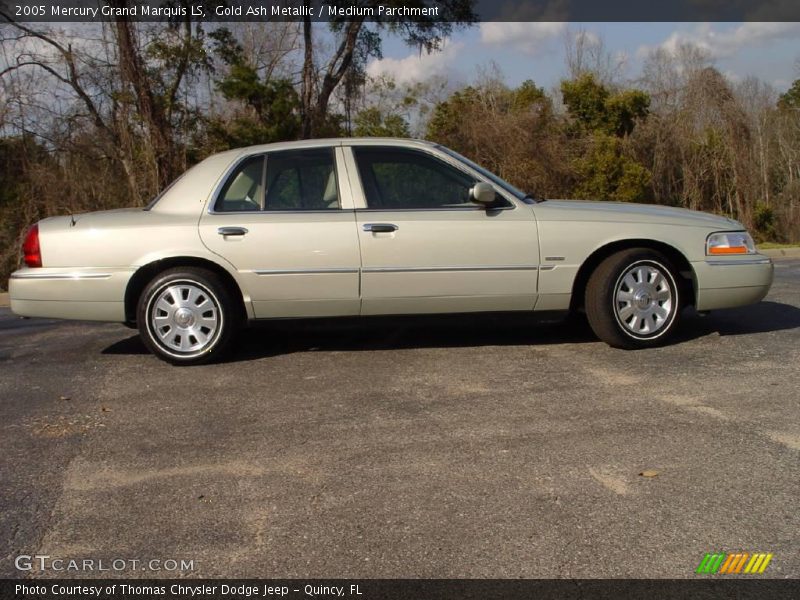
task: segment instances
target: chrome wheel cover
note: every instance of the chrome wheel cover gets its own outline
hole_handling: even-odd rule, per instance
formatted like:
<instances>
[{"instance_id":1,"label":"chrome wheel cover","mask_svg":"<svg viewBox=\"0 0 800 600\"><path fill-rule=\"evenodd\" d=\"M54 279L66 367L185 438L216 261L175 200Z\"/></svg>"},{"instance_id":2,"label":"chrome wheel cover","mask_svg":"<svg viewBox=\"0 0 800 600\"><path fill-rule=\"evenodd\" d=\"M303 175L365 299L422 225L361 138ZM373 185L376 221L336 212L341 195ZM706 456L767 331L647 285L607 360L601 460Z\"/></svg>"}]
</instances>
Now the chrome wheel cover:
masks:
<instances>
[{"instance_id":1,"label":"chrome wheel cover","mask_svg":"<svg viewBox=\"0 0 800 600\"><path fill-rule=\"evenodd\" d=\"M628 267L618 279L614 288L614 313L618 322L629 336L641 338L650 338L659 336L673 320L677 305L677 289L673 278L668 269L655 262L643 261Z\"/></svg>"},{"instance_id":2,"label":"chrome wheel cover","mask_svg":"<svg viewBox=\"0 0 800 600\"><path fill-rule=\"evenodd\" d=\"M174 281L161 286L151 297L147 311L149 336L169 355L185 358L198 355L205 351L215 343L221 331L222 317L218 300L212 293L199 283L192 281Z\"/></svg>"}]
</instances>

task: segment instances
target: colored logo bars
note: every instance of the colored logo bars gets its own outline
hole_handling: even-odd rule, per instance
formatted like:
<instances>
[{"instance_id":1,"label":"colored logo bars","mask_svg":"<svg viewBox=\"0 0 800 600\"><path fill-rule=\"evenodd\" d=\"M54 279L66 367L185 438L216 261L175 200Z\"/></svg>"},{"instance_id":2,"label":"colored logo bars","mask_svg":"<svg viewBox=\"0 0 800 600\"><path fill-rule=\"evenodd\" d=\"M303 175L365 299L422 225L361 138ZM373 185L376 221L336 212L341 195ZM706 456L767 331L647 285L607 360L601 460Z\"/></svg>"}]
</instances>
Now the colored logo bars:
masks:
<instances>
[{"instance_id":1,"label":"colored logo bars","mask_svg":"<svg viewBox=\"0 0 800 600\"><path fill-rule=\"evenodd\" d=\"M773 553L752 553L743 552L730 554L722 553L706 553L696 570L697 574L760 574L764 572L773 557Z\"/></svg>"}]
</instances>

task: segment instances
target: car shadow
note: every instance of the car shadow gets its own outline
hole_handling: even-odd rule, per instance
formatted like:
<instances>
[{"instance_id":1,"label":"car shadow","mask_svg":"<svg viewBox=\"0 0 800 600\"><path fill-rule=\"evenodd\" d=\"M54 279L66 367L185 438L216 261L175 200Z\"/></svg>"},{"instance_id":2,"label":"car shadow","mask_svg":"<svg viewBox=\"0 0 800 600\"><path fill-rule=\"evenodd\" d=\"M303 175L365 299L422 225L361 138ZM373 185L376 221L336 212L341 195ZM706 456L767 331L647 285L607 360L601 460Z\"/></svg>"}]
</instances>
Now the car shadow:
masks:
<instances>
[{"instance_id":1,"label":"car shadow","mask_svg":"<svg viewBox=\"0 0 800 600\"><path fill-rule=\"evenodd\" d=\"M722 336L731 336L773 332L794 329L800 327L800 308L793 305L770 301L763 301L759 303L744 307L713 311L704 316L690 310L683 315L683 323L673 340L679 341L697 338L713 333L717 333Z\"/></svg>"},{"instance_id":2,"label":"car shadow","mask_svg":"<svg viewBox=\"0 0 800 600\"><path fill-rule=\"evenodd\" d=\"M257 324L240 333L226 362L246 361L299 352L328 351L368 351L397 349L566 344L585 344L597 342L584 317L578 316L565 319L563 315L513 314L451 315L269 321ZM800 328L800 307L774 302L762 302L753 306L715 311L703 317L690 309L685 312L678 331L670 343L685 342L716 333L723 336L745 335ZM135 355L148 353L137 334L109 345L101 353L115 355Z\"/></svg>"}]
</instances>

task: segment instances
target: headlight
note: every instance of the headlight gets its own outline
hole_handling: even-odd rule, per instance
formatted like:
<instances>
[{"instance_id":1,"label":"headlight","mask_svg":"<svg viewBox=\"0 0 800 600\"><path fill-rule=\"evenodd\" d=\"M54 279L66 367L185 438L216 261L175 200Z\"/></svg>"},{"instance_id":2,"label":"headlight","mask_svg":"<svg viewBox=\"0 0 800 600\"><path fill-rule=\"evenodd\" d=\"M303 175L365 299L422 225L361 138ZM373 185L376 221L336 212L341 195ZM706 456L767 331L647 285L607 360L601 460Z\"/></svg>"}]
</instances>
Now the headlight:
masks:
<instances>
[{"instance_id":1,"label":"headlight","mask_svg":"<svg viewBox=\"0 0 800 600\"><path fill-rule=\"evenodd\" d=\"M749 254L755 254L756 250L754 242L751 236L746 232L722 232L709 235L706 244L706 255L726 255Z\"/></svg>"}]
</instances>

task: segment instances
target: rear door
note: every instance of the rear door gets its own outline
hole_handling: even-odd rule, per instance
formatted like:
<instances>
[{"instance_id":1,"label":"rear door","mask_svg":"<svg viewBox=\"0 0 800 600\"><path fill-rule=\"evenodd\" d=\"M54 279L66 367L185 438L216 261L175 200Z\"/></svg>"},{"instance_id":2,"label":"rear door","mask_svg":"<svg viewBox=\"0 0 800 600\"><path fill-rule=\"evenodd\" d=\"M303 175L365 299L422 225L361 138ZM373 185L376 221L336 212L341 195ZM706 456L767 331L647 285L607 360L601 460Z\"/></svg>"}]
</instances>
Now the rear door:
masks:
<instances>
[{"instance_id":1,"label":"rear door","mask_svg":"<svg viewBox=\"0 0 800 600\"><path fill-rule=\"evenodd\" d=\"M331 146L278 151L246 157L233 167L200 222L200 235L205 245L235 266L252 301L256 318L306 316L355 315L359 313L359 276L360 258L349 181L343 175L341 148Z\"/></svg>"},{"instance_id":2,"label":"rear door","mask_svg":"<svg viewBox=\"0 0 800 600\"><path fill-rule=\"evenodd\" d=\"M537 230L532 212L525 206L503 197L489 210L470 201L470 190L479 178L465 167L435 150L389 146L357 145L344 148L353 189L362 266L362 314L383 314L531 310L535 304L539 256Z\"/></svg>"}]
</instances>

